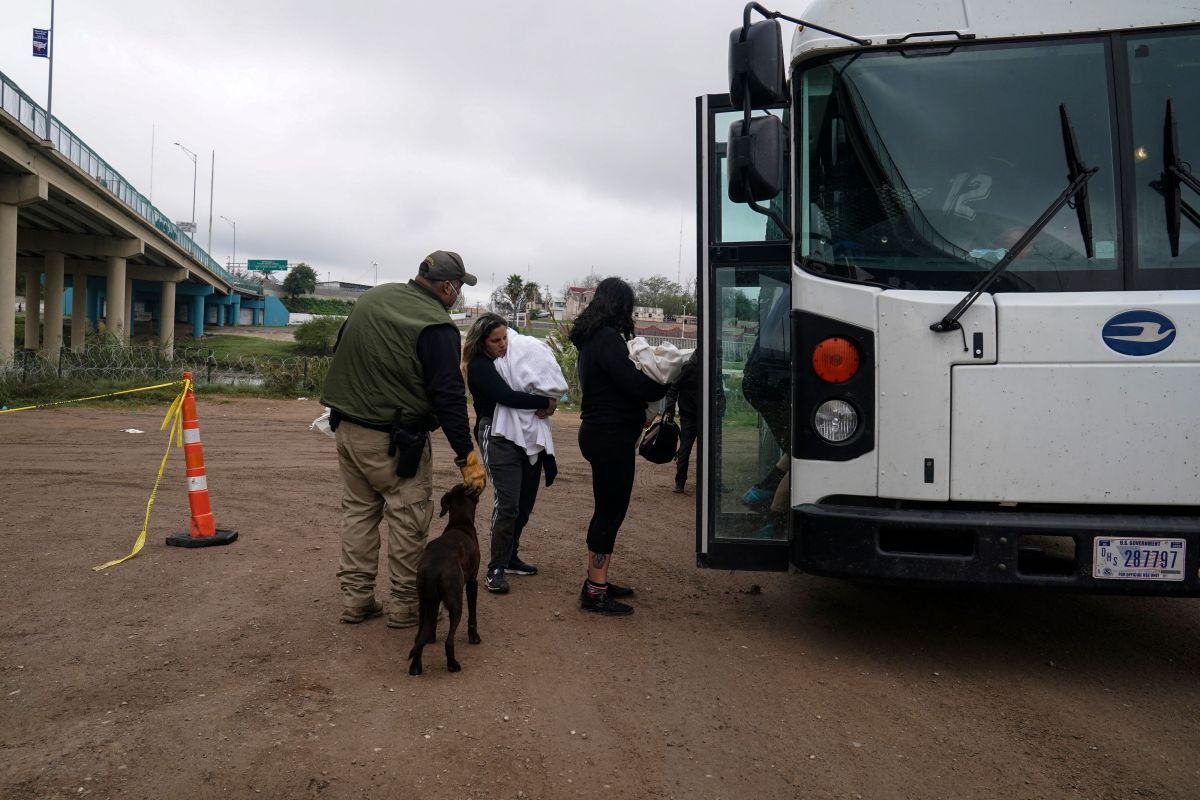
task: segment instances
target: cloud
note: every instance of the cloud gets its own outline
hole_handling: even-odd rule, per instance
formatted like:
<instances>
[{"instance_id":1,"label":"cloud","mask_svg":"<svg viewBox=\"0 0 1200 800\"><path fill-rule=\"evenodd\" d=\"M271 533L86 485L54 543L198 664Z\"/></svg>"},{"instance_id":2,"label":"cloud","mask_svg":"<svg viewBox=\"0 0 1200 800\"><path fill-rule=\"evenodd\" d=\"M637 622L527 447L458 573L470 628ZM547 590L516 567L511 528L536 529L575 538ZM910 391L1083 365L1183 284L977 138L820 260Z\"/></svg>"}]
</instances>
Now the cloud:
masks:
<instances>
[{"instance_id":1,"label":"cloud","mask_svg":"<svg viewBox=\"0 0 1200 800\"><path fill-rule=\"evenodd\" d=\"M347 280L373 281L372 260L380 263L380 279L404 279L424 254L435 248L458 249L481 278L480 300L490 291L490 277L518 273L557 289L592 270L629 277L694 275L695 95L724 90L727 34L740 22L741 5L613 0L603 3L468 0L451 5L377 1L353 3L211 0L202 5L165 4L148 0L112 0L106 3L60 4L56 18L55 114L175 220L191 216L193 163L171 143L179 141L195 152L197 240L206 244L212 172L212 255L223 263L233 254L233 228L218 217L237 221L237 259L286 257ZM29 58L28 28L49 25L43 0L7 0L9 23L0 37L1 68L37 100L44 100L45 61Z\"/></svg>"}]
</instances>

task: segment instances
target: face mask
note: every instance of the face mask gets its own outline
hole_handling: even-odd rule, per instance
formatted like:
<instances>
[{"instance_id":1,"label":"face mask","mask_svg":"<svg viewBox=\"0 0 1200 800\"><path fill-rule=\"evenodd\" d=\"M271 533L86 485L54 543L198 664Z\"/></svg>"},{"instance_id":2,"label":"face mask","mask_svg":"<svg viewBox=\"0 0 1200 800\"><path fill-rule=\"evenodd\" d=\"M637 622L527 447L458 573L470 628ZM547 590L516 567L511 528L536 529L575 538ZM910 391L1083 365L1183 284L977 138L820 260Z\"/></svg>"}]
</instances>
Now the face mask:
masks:
<instances>
[{"instance_id":1,"label":"face mask","mask_svg":"<svg viewBox=\"0 0 1200 800\"><path fill-rule=\"evenodd\" d=\"M451 288L454 293L452 300L447 305L448 308L453 306L457 301L460 295L460 291L452 282L448 282Z\"/></svg>"}]
</instances>

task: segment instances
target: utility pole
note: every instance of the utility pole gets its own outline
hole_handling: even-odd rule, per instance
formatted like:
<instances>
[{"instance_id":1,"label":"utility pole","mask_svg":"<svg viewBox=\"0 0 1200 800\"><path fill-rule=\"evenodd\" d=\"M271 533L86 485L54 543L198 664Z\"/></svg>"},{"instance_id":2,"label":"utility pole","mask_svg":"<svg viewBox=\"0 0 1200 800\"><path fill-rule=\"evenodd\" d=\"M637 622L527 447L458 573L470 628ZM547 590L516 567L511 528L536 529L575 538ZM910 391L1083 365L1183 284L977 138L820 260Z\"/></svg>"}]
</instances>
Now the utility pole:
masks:
<instances>
[{"instance_id":1,"label":"utility pole","mask_svg":"<svg viewBox=\"0 0 1200 800\"><path fill-rule=\"evenodd\" d=\"M195 153L179 142L173 143L182 150L193 163L193 198L191 218L191 230L190 235L194 242L195 226L195 213L196 191L197 167L197 157Z\"/></svg>"},{"instance_id":2,"label":"utility pole","mask_svg":"<svg viewBox=\"0 0 1200 800\"><path fill-rule=\"evenodd\" d=\"M677 284L681 283L681 271L682 249L683 219L683 213L681 209L679 236L679 245L677 261Z\"/></svg>"},{"instance_id":3,"label":"utility pole","mask_svg":"<svg viewBox=\"0 0 1200 800\"><path fill-rule=\"evenodd\" d=\"M206 251L211 254L212 232L213 210L213 189L215 177L215 148L212 152L212 161L210 169L210 210L208 224L208 237Z\"/></svg>"},{"instance_id":4,"label":"utility pole","mask_svg":"<svg viewBox=\"0 0 1200 800\"><path fill-rule=\"evenodd\" d=\"M149 200L152 206L153 200L153 180L154 172L155 140L156 126L152 122L152 138L151 145L150 168L149 193Z\"/></svg>"},{"instance_id":5,"label":"utility pole","mask_svg":"<svg viewBox=\"0 0 1200 800\"><path fill-rule=\"evenodd\" d=\"M232 251L233 249L232 264L236 267L236 236L237 222L222 215L219 217L231 225L233 229L233 244Z\"/></svg>"},{"instance_id":6,"label":"utility pole","mask_svg":"<svg viewBox=\"0 0 1200 800\"><path fill-rule=\"evenodd\" d=\"M54 0L51 0L51 13L50 28L48 36L48 57L49 63L48 92L46 118L46 140L52 142L51 134L52 124L53 64L53 57L55 48L54 43L56 37L55 28L55 5Z\"/></svg>"}]
</instances>

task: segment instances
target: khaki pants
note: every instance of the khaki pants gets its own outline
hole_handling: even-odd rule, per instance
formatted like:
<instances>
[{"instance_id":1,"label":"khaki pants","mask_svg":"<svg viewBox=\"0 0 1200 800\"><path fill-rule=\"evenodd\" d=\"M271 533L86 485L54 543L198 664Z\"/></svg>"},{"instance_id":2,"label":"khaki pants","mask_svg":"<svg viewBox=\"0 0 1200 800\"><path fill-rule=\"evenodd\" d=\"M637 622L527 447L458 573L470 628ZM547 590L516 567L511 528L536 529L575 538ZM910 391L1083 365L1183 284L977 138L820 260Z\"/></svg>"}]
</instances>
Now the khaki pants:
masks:
<instances>
[{"instance_id":1,"label":"khaki pants","mask_svg":"<svg viewBox=\"0 0 1200 800\"><path fill-rule=\"evenodd\" d=\"M415 615L417 607L416 574L419 559L423 551L432 519L432 484L431 451L428 441L415 477L402 479L395 474L395 457L387 455L390 435L343 421L335 433L343 491L340 530L341 551L338 578L345 608L362 608L374 601L381 537L379 529L381 520L386 520L390 595L394 612Z\"/></svg>"}]
</instances>

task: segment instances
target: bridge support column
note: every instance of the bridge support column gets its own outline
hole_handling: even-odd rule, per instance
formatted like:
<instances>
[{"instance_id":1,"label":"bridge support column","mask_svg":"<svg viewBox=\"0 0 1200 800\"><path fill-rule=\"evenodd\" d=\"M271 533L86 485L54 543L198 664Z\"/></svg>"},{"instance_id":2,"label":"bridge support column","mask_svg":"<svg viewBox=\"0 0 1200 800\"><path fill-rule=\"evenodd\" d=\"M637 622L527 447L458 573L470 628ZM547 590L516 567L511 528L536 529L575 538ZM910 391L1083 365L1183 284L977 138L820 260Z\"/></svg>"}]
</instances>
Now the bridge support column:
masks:
<instances>
[{"instance_id":1,"label":"bridge support column","mask_svg":"<svg viewBox=\"0 0 1200 800\"><path fill-rule=\"evenodd\" d=\"M123 319L126 325L124 341L128 343L131 339L134 329L133 308L134 296L133 279L128 277L128 270L125 285L124 310Z\"/></svg>"},{"instance_id":2,"label":"bridge support column","mask_svg":"<svg viewBox=\"0 0 1200 800\"><path fill-rule=\"evenodd\" d=\"M44 257L44 268L46 277L45 292L45 310L42 349L43 354L54 363L58 364L62 343L64 307L64 257L62 253L47 252Z\"/></svg>"},{"instance_id":3,"label":"bridge support column","mask_svg":"<svg viewBox=\"0 0 1200 800\"><path fill-rule=\"evenodd\" d=\"M15 306L18 209L16 205L0 203L0 365L6 364L12 361L14 352Z\"/></svg>"},{"instance_id":4,"label":"bridge support column","mask_svg":"<svg viewBox=\"0 0 1200 800\"><path fill-rule=\"evenodd\" d=\"M87 326L87 286L88 276L82 267L76 267L72 273L72 312L70 342L71 349L76 352L81 352L85 345Z\"/></svg>"},{"instance_id":5,"label":"bridge support column","mask_svg":"<svg viewBox=\"0 0 1200 800\"><path fill-rule=\"evenodd\" d=\"M25 272L25 301L24 350L39 350L40 340L41 314L41 270L32 269Z\"/></svg>"},{"instance_id":6,"label":"bridge support column","mask_svg":"<svg viewBox=\"0 0 1200 800\"><path fill-rule=\"evenodd\" d=\"M159 312L159 343L164 355L170 360L173 356L173 351L176 305L176 283L172 281L163 281L161 285Z\"/></svg>"},{"instance_id":7,"label":"bridge support column","mask_svg":"<svg viewBox=\"0 0 1200 800\"><path fill-rule=\"evenodd\" d=\"M90 323L89 329L94 332L99 332L101 321L103 318L102 310L104 306L105 292L105 288L93 286L89 278L88 288L90 289L87 316ZM106 287L106 279L101 277L99 282Z\"/></svg>"},{"instance_id":8,"label":"bridge support column","mask_svg":"<svg viewBox=\"0 0 1200 800\"><path fill-rule=\"evenodd\" d=\"M106 293L106 300L105 321L108 334L119 342L124 343L127 339L127 316L125 300L125 295L127 286L126 273L126 259L122 257L109 257L108 262Z\"/></svg>"},{"instance_id":9,"label":"bridge support column","mask_svg":"<svg viewBox=\"0 0 1200 800\"><path fill-rule=\"evenodd\" d=\"M201 295L193 296L191 318L193 326L193 337L198 339L203 338L204 333L205 313L205 297Z\"/></svg>"}]
</instances>

